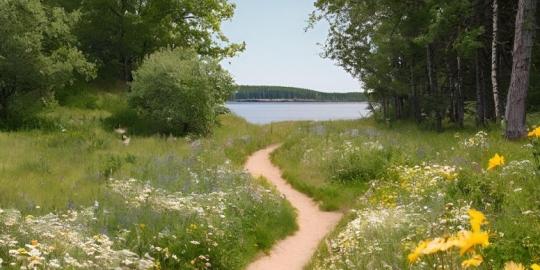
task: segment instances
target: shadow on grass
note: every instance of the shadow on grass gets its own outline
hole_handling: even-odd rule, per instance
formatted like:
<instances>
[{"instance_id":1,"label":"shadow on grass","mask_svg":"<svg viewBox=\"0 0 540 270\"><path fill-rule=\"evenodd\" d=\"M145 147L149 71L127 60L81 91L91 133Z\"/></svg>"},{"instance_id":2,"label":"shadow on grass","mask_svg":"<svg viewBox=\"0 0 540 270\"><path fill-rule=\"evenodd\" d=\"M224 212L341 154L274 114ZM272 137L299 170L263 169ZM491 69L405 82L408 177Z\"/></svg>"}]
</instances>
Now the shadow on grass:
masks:
<instances>
[{"instance_id":1,"label":"shadow on grass","mask_svg":"<svg viewBox=\"0 0 540 270\"><path fill-rule=\"evenodd\" d=\"M114 112L113 112L111 116L106 118L102 121L104 128L108 130L113 130L119 128L127 128L129 134L141 136L150 136L158 134L161 135L167 135L182 136L186 134L164 127L160 122L150 119L139 116L136 111L128 108L123 108Z\"/></svg>"}]
</instances>

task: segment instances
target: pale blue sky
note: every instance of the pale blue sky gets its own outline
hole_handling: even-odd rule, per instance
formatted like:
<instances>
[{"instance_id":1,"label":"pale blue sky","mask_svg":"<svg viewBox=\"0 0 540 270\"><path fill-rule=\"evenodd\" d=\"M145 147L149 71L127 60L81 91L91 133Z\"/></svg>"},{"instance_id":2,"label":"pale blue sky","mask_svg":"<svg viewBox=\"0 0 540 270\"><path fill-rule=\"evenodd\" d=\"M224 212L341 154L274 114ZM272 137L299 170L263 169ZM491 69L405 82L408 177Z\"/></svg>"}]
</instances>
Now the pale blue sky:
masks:
<instances>
[{"instance_id":1,"label":"pale blue sky","mask_svg":"<svg viewBox=\"0 0 540 270\"><path fill-rule=\"evenodd\" d=\"M230 21L224 23L223 28L224 33L234 42L247 42L247 49L238 57L224 61L224 67L232 73L238 84L261 85L273 85L294 86L329 92L360 91L360 83L341 68L336 66L331 60L321 58L322 47L317 43L323 43L326 37L328 26L324 23L317 24L315 28L307 32L304 31L309 15L313 10L313 0L232 0L237 6L235 17Z\"/></svg>"}]
</instances>

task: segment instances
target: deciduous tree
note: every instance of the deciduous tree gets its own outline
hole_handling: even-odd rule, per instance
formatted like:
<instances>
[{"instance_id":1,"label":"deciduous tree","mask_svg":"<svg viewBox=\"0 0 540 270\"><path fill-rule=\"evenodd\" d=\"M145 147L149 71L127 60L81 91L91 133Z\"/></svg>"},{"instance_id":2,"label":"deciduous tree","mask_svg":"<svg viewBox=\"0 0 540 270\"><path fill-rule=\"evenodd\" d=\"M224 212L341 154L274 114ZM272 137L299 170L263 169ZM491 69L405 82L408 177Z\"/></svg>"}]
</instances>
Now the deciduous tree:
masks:
<instances>
[{"instance_id":1,"label":"deciduous tree","mask_svg":"<svg viewBox=\"0 0 540 270\"><path fill-rule=\"evenodd\" d=\"M537 0L519 0L518 9L516 18L513 57L512 75L507 99L506 116L506 137L510 139L515 139L523 137L527 134L526 119L526 101L529 84L529 75L531 64L531 58L533 45L534 35L536 31L536 12Z\"/></svg>"},{"instance_id":2,"label":"deciduous tree","mask_svg":"<svg viewBox=\"0 0 540 270\"><path fill-rule=\"evenodd\" d=\"M194 48L199 54L215 57L232 56L243 48L243 44L230 43L226 36L221 32L221 23L233 17L235 6L226 0L87 0L81 2L80 7L82 18L78 28L78 34L81 39L84 51L92 55L101 65L102 75L113 74L117 77L127 81L131 81L131 73L146 56L162 48L173 47ZM68 5L62 0L51 0L61 4Z\"/></svg>"},{"instance_id":3,"label":"deciduous tree","mask_svg":"<svg viewBox=\"0 0 540 270\"><path fill-rule=\"evenodd\" d=\"M16 97L23 95L29 92L38 92L42 97L50 95L54 89L60 88L73 82L77 75L87 78L94 76L94 65L88 62L82 52L75 46L77 41L71 30L73 25L77 22L80 16L79 12L67 13L61 8L50 8L45 6L38 0L2 0L0 4L0 121L5 120L10 116L10 105Z\"/></svg>"}]
</instances>

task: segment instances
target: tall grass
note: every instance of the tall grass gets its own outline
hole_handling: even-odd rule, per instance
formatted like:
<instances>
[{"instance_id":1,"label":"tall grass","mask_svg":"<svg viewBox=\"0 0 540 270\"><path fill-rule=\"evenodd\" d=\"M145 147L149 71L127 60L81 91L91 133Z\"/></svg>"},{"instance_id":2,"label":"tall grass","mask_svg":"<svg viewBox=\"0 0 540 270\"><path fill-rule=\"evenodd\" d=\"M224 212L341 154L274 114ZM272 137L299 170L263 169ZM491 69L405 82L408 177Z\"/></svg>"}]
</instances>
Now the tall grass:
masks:
<instances>
[{"instance_id":1,"label":"tall grass","mask_svg":"<svg viewBox=\"0 0 540 270\"><path fill-rule=\"evenodd\" d=\"M226 115L220 117L220 124L209 137L199 138L148 135L142 136L134 135L128 129L129 144L125 144L107 123L111 116L125 106L121 92L83 90L61 96L60 104L41 113L38 128L0 133L0 197L0 250L1 266L20 267L38 264L44 267L81 268L125 267L132 268L160 267L167 269L242 269L259 251L269 249L275 241L296 230L294 209L262 180L255 180L243 172L242 166L248 154L272 142L273 138L270 132L234 116ZM49 252L52 247L59 252Z\"/></svg>"}]
</instances>

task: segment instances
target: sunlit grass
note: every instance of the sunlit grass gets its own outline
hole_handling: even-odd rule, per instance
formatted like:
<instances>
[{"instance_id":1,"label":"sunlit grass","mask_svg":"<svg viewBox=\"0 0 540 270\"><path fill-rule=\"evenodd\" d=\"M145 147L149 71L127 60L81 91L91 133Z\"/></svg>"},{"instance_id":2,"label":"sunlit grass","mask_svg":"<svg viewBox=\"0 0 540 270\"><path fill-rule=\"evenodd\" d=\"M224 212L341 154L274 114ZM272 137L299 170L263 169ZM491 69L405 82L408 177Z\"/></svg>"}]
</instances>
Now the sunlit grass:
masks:
<instances>
[{"instance_id":1,"label":"sunlit grass","mask_svg":"<svg viewBox=\"0 0 540 270\"><path fill-rule=\"evenodd\" d=\"M230 115L221 116L219 125L209 137L175 137L154 135L144 136L127 133L131 141L126 145L107 123L107 118L125 105L120 93L98 91L80 96L70 95L64 97L61 105L43 112L38 122L39 128L20 131L0 132L0 195L0 257L4 262L2 266L12 262L16 266L39 262L48 268L60 263L61 267L91 268L127 266L121 260L128 250L135 253L128 259L134 263L149 263L150 268L159 265L164 269L199 269L204 268L241 269L259 252L270 248L275 241L296 230L294 209L262 180L254 180L243 172L243 164L249 154L275 141L277 137L264 128L249 124L240 118ZM32 222L23 221L28 214L48 227L46 216L49 212L59 217L56 223L64 227L69 237L56 235L54 227L49 228L51 236L40 235ZM128 185L136 192L127 197L113 188L114 181L125 181L133 179ZM112 249L102 261L85 252L93 241L101 250ZM18 248L30 243L32 239L41 243L31 251L41 255L27 259ZM67 213L90 213L89 219L70 221L62 217ZM11 209L22 214L14 226L9 224ZM72 255L64 258L64 252L49 253L45 250L51 245ZM15 237L17 242L11 247L4 241L6 236ZM80 99L88 99L88 95L93 96L91 104ZM91 240L109 238L113 246L108 247L109 240ZM133 198L141 199L134 204ZM151 258L146 261L145 253ZM85 262L87 266L76 265Z\"/></svg>"}]
</instances>

